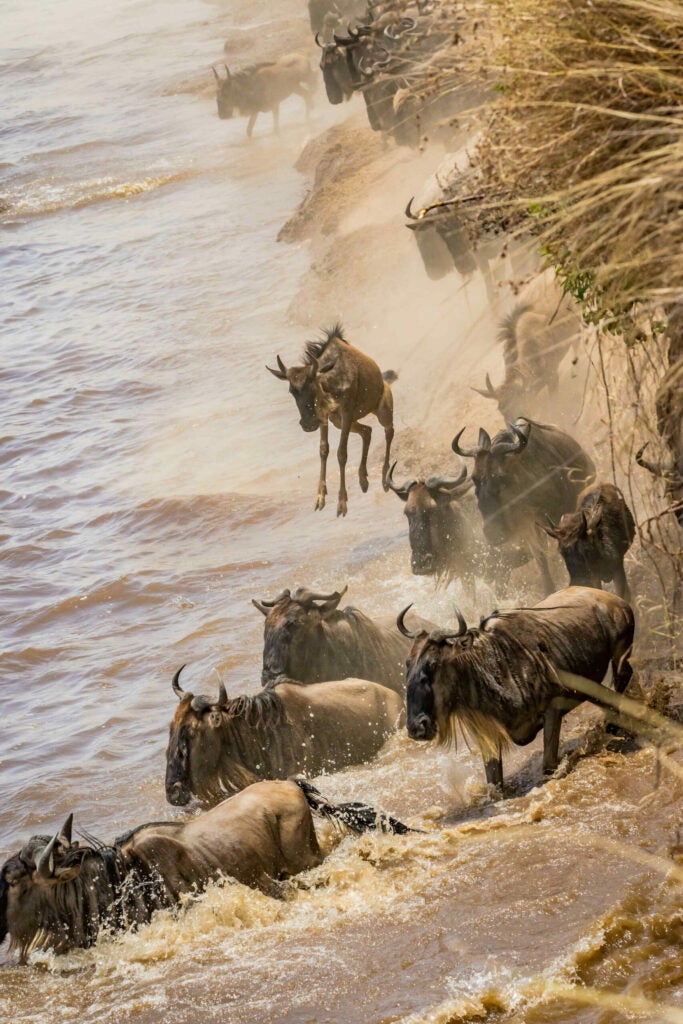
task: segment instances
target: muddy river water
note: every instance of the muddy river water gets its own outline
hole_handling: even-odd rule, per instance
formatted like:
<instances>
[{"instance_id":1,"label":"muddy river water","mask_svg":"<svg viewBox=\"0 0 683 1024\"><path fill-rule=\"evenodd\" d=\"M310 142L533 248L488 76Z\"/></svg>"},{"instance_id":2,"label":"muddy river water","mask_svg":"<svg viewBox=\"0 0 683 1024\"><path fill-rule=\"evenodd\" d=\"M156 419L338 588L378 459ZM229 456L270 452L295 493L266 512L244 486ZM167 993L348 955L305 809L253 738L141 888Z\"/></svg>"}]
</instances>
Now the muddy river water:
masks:
<instances>
[{"instance_id":1,"label":"muddy river water","mask_svg":"<svg viewBox=\"0 0 683 1024\"><path fill-rule=\"evenodd\" d=\"M419 184L434 159L393 151L379 156L383 174L344 208L339 238L366 240L344 268L344 241L328 266L311 273L308 247L278 243L275 236L304 194L306 180L294 165L305 144L348 116L362 124L360 106L332 111L320 100L309 124L297 99L284 104L279 138L263 117L250 144L241 121L218 122L210 94L181 84L222 56L222 41L248 29L251 60L296 7L290 0L218 5L192 0L65 1L56 6L6 0L2 8L0 200L2 210L0 548L3 562L0 739L0 860L34 832L51 831L73 809L77 824L108 840L134 823L173 815L162 792L166 732L175 703L169 679L187 661L187 686L211 688L218 666L231 693L258 688L262 621L249 602L301 582L327 591L349 582L349 599L370 614L392 614L413 599L425 615L447 619L461 591L411 577L400 502L379 487L377 430L369 494L361 496L352 473L348 519L312 511L317 475L317 443L301 433L290 397L262 368L279 350L289 363L313 328L342 315L362 346L397 372L397 456L428 465L433 448L448 452L459 398L493 358L485 288L426 281L400 215L386 222L386 197ZM681 801L674 775L664 770L657 788L653 753L627 745L605 746L596 712L580 711L563 727L566 757L554 778L542 785L538 746L512 753L508 800L490 801L477 754L418 747L401 734L389 742L376 763L320 780L326 795L381 804L426 831L408 836L341 837L325 825L319 830L330 855L319 868L293 881L283 902L233 884L214 889L178 915L162 914L142 930L63 957L35 953L26 968L0 948L0 1017L23 1022L354 1022L500 1020L533 1023L622 1021L650 999L681 1007L681 885L666 873ZM603 993L601 1005L579 1003L564 991L577 982ZM491 595L484 592L470 613L490 610ZM446 454L438 470L455 469Z\"/></svg>"}]
</instances>

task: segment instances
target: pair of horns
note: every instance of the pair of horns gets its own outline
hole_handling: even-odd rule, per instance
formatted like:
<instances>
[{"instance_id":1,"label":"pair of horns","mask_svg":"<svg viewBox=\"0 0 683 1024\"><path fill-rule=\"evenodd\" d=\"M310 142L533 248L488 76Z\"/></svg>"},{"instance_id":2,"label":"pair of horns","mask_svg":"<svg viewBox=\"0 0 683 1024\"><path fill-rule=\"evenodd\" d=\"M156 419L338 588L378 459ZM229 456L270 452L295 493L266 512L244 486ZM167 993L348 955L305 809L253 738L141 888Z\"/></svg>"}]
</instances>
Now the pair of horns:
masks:
<instances>
[{"instance_id":1,"label":"pair of horns","mask_svg":"<svg viewBox=\"0 0 683 1024\"><path fill-rule=\"evenodd\" d=\"M52 838L46 846L36 864L36 871L41 878L50 879L54 877L55 871L55 847L58 842L66 843L67 847L71 845L72 839L73 813L70 813L63 826Z\"/></svg>"},{"instance_id":2,"label":"pair of horns","mask_svg":"<svg viewBox=\"0 0 683 1024\"><path fill-rule=\"evenodd\" d=\"M341 592L337 591L327 594L310 591L306 588L298 588L292 595L289 589L285 590L273 600L266 600L258 601L252 598L252 603L264 616L268 616L269 610L286 598L290 598L294 602L304 606L310 606L318 602L322 602L325 610L335 609L348 590L348 584Z\"/></svg>"},{"instance_id":3,"label":"pair of horns","mask_svg":"<svg viewBox=\"0 0 683 1024\"><path fill-rule=\"evenodd\" d=\"M515 438L513 441L499 441L493 446L490 436L486 430L480 427L477 448L465 449L460 446L460 439L467 428L462 428L454 438L452 444L453 451L459 456L472 458L483 452L489 452L493 454L504 454L519 453L525 449L528 443L528 434L526 434L513 423L509 423L508 428Z\"/></svg>"},{"instance_id":4,"label":"pair of horns","mask_svg":"<svg viewBox=\"0 0 683 1024\"><path fill-rule=\"evenodd\" d=\"M279 380L286 380L287 378L288 369L278 354L276 357L278 369L274 369L266 365L266 369ZM312 370L311 378L316 378L319 367L318 361L313 355L307 357L309 370Z\"/></svg>"},{"instance_id":5,"label":"pair of horns","mask_svg":"<svg viewBox=\"0 0 683 1024\"><path fill-rule=\"evenodd\" d=\"M384 34L390 39L394 40L400 38L403 34L407 34L415 29L417 25L417 20L409 17L405 17L400 20L398 27L387 26L384 30Z\"/></svg>"},{"instance_id":6,"label":"pair of horns","mask_svg":"<svg viewBox=\"0 0 683 1024\"><path fill-rule=\"evenodd\" d=\"M497 388L493 387L489 374L487 372L485 380L486 389L472 388L475 392L486 398L497 400L501 397L505 387L513 384L517 387L522 388L524 384L524 378L521 372L517 368L512 368L506 374L506 378L503 384Z\"/></svg>"},{"instance_id":7,"label":"pair of horns","mask_svg":"<svg viewBox=\"0 0 683 1024\"><path fill-rule=\"evenodd\" d=\"M209 707L216 705L220 708L224 708L228 706L229 701L225 687L219 675L219 682L218 699L215 703L209 698L203 695L192 696L192 700L190 705L193 711L200 713ZM172 688L179 700L191 695L187 691L183 690L179 683L179 678L182 670L186 667L184 663L177 671L174 675L172 681Z\"/></svg>"},{"instance_id":8,"label":"pair of horns","mask_svg":"<svg viewBox=\"0 0 683 1024\"><path fill-rule=\"evenodd\" d=\"M429 478L425 481L425 485L429 491L434 490L446 493L453 493L466 482L467 474L467 467L462 467L460 474L457 478L449 478L433 476ZM401 486L397 486L393 480L393 472L398 462L394 462L391 467L387 479L387 484L403 501L407 501L411 488L419 482L415 479L407 481Z\"/></svg>"},{"instance_id":9,"label":"pair of horns","mask_svg":"<svg viewBox=\"0 0 683 1024\"><path fill-rule=\"evenodd\" d=\"M226 73L226 78L222 79L215 68L212 64L212 70L215 78L217 82L221 84L225 81L229 81L231 78L231 73L226 63L222 66L224 66Z\"/></svg>"},{"instance_id":10,"label":"pair of horns","mask_svg":"<svg viewBox=\"0 0 683 1024\"><path fill-rule=\"evenodd\" d=\"M432 634L435 640L442 642L452 639L456 639L464 635L467 631L467 623L459 609L456 605L454 609L456 618L458 622L458 631L454 632L438 631ZM404 636L410 639L415 639L425 630L412 632L407 629L404 623L404 618L407 613L413 606L412 602L397 616L397 628Z\"/></svg>"}]
</instances>

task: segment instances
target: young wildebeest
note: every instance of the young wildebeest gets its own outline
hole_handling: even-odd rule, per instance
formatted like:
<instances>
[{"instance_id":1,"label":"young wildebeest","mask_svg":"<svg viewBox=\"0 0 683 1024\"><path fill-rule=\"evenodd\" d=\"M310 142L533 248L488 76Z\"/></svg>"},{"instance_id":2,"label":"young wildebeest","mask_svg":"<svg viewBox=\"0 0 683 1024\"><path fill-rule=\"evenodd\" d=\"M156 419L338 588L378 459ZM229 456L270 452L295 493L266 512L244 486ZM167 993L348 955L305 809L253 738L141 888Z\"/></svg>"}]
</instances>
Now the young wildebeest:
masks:
<instances>
[{"instance_id":1,"label":"young wildebeest","mask_svg":"<svg viewBox=\"0 0 683 1024\"><path fill-rule=\"evenodd\" d=\"M173 678L173 690L181 701L171 723L167 752L166 795L172 805L186 805L193 796L210 806L259 779L283 779L300 772L312 776L370 760L380 750L385 740L402 724L403 700L398 694L372 681L351 679L304 686L292 682L279 684L251 696L228 697L221 683L217 700L183 691L179 684L180 669Z\"/></svg>"},{"instance_id":2,"label":"young wildebeest","mask_svg":"<svg viewBox=\"0 0 683 1024\"><path fill-rule=\"evenodd\" d=\"M557 672L565 671L601 683L611 663L615 690L622 694L633 672L628 660L633 641L634 619L630 605L612 593L581 587L570 587L549 596L533 608L496 612L481 621L479 628L469 628L458 610L459 630L409 633L403 623L407 608L398 617L399 629L415 641L408 660L407 707L408 736L416 740L434 740L447 745L455 742L458 723L483 754L488 783L502 785L502 750L511 743L526 745L544 728L543 770L550 773L557 767L561 717L584 700L561 684Z\"/></svg>"},{"instance_id":3,"label":"young wildebeest","mask_svg":"<svg viewBox=\"0 0 683 1024\"><path fill-rule=\"evenodd\" d=\"M464 467L457 478L431 477L426 480L409 480L397 487L393 481L394 462L388 478L389 486L405 504L404 514L407 518L411 551L411 568L414 575L434 575L438 583L461 579L472 600L476 597L476 579L481 578L493 583L501 593L505 593L511 569L528 561L529 556L526 550L514 550L507 555L490 545L485 539L481 529L473 526L472 518L478 515L475 503L461 500L472 485Z\"/></svg>"},{"instance_id":4,"label":"young wildebeest","mask_svg":"<svg viewBox=\"0 0 683 1024\"><path fill-rule=\"evenodd\" d=\"M600 589L601 583L614 580L616 593L627 601L631 600L630 593L622 561L635 536L635 521L620 489L608 483L600 483L587 488L579 495L576 512L564 515L558 526L541 524L547 533L558 541L560 553L564 559L570 579L570 585L581 585Z\"/></svg>"},{"instance_id":5,"label":"young wildebeest","mask_svg":"<svg viewBox=\"0 0 683 1024\"><path fill-rule=\"evenodd\" d=\"M493 545L499 546L511 541L526 542L539 567L546 594L555 589L547 561L547 540L536 524L547 514L554 520L575 509L578 493L595 478L595 466L590 458L573 438L556 427L537 423L521 417L492 439L485 430L480 429L477 448L462 449L459 443L465 427L454 438L452 446L457 455L475 459L472 476L486 539Z\"/></svg>"},{"instance_id":6,"label":"young wildebeest","mask_svg":"<svg viewBox=\"0 0 683 1024\"><path fill-rule=\"evenodd\" d=\"M375 681L400 694L405 692L405 661L410 646L397 630L394 619L385 625L376 622L351 605L339 610L338 606L346 590L325 595L300 588L291 593L288 589L271 601L251 601L265 617L262 686L272 686L282 681L293 680L307 684L343 679L353 677Z\"/></svg>"},{"instance_id":7,"label":"young wildebeest","mask_svg":"<svg viewBox=\"0 0 683 1024\"><path fill-rule=\"evenodd\" d=\"M358 433L362 439L362 454L359 469L359 484L364 493L368 488L367 459L373 428L358 421L373 413L385 429L386 446L382 477L384 491L389 490L387 481L391 444L394 435L393 420L393 398L389 383L397 378L393 370L382 374L375 361L350 344L343 336L341 324L325 332L324 341L307 343L304 357L305 365L287 368L277 355L278 370L266 367L277 379L287 381L300 413L300 424L306 432L320 431L320 450L321 470L315 509L324 509L326 493L326 465L329 452L328 425L329 421L341 431L337 455L340 469L340 482L337 515L346 516L348 495L345 478L349 432Z\"/></svg>"},{"instance_id":8,"label":"young wildebeest","mask_svg":"<svg viewBox=\"0 0 683 1024\"><path fill-rule=\"evenodd\" d=\"M275 133L279 131L279 104L292 94L300 95L305 100L307 116L310 112L315 84L315 75L306 57L298 54L289 54L271 62L263 62L232 73L225 64L226 77L222 79L214 66L212 70L217 83L217 106L219 119L231 119L236 111L242 116L248 116L247 135L250 138L259 112L272 112Z\"/></svg>"},{"instance_id":9,"label":"young wildebeest","mask_svg":"<svg viewBox=\"0 0 683 1024\"><path fill-rule=\"evenodd\" d=\"M210 882L226 876L275 896L282 894L278 881L319 865L324 858L317 841L310 808L358 832L378 829L400 833L411 831L402 823L363 804L332 804L304 779L258 782L211 810L187 821L154 822L136 827L109 845L72 841L72 814L56 836L35 835L0 870L0 944L9 932L11 948L18 949L22 960L35 948L52 949L57 953L94 944L101 930L122 930L148 922L156 910L177 904L183 896L203 890Z\"/></svg>"}]
</instances>

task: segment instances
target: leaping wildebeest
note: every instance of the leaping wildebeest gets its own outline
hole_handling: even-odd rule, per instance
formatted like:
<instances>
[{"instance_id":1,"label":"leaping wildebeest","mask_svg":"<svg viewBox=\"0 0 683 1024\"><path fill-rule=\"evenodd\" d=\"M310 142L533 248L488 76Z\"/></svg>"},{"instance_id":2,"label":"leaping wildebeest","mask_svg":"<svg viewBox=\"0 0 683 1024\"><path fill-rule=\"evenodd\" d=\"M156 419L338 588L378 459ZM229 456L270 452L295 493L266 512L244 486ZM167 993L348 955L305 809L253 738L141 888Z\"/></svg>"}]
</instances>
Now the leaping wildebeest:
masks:
<instances>
[{"instance_id":1,"label":"leaping wildebeest","mask_svg":"<svg viewBox=\"0 0 683 1024\"><path fill-rule=\"evenodd\" d=\"M394 619L386 623L376 622L355 607L338 608L346 589L328 594L316 593L302 587L292 592L288 588L272 600L252 601L253 605L265 616L262 685L271 687L281 681L294 680L308 684L354 677L378 682L400 694L405 692L405 660L410 646L396 628Z\"/></svg>"},{"instance_id":2,"label":"leaping wildebeest","mask_svg":"<svg viewBox=\"0 0 683 1024\"><path fill-rule=\"evenodd\" d=\"M629 659L634 633L634 616L629 604L609 592L573 586L548 597L533 608L496 612L481 621L479 628L468 628L460 612L456 610L459 625L457 631L409 632L403 621L409 606L398 616L398 628L415 641L408 660L407 723L409 737L423 741L434 739L445 746L454 743L458 724L482 752L488 783L502 786L502 751L510 744L527 745L543 727L543 770L552 773L558 764L561 717L584 700L561 681L563 671L601 684L611 664L615 691L622 694L632 675Z\"/></svg>"},{"instance_id":3,"label":"leaping wildebeest","mask_svg":"<svg viewBox=\"0 0 683 1024\"><path fill-rule=\"evenodd\" d=\"M334 805L304 779L258 782L210 810L186 821L155 822L138 826L109 844L72 840L73 814L55 835L34 835L0 868L0 945L10 935L10 948L18 950L22 961L34 949L51 949L58 953L95 944L100 933L132 928L148 922L156 910L177 905L186 895L203 891L210 882L227 877L275 896L282 893L278 881L319 865L325 859L317 840L310 809L359 832L375 829L400 833L411 831L399 821L362 803Z\"/></svg>"},{"instance_id":4,"label":"leaping wildebeest","mask_svg":"<svg viewBox=\"0 0 683 1024\"><path fill-rule=\"evenodd\" d=\"M173 689L180 701L170 726L166 773L166 796L171 805L186 805L193 796L208 806L260 779L283 779L300 772L312 776L368 761L378 753L387 738L403 724L403 701L400 695L375 682L356 679L326 682L307 686L293 682L281 683L252 695L229 698L221 682L217 700L186 692L179 686L180 669L173 678Z\"/></svg>"},{"instance_id":5,"label":"leaping wildebeest","mask_svg":"<svg viewBox=\"0 0 683 1024\"><path fill-rule=\"evenodd\" d=\"M326 494L326 468L329 451L328 426L330 421L341 433L337 454L340 472L340 483L337 510L337 516L346 516L348 498L345 479L349 432L360 434L362 441L362 453L359 468L359 481L362 492L368 491L367 460L372 432L371 427L358 421L373 413L385 431L386 446L382 474L383 489L388 490L388 475L391 445L394 434L393 421L393 399L390 384L397 377L393 371L381 372L376 362L346 341L340 323L325 332L324 341L307 343L304 355L304 365L287 368L278 354L277 359L278 369L266 367L277 379L287 381L300 413L300 424L305 432L320 431L320 476L315 510L324 509Z\"/></svg>"},{"instance_id":6,"label":"leaping wildebeest","mask_svg":"<svg viewBox=\"0 0 683 1024\"><path fill-rule=\"evenodd\" d=\"M570 577L570 584L600 589L602 582L614 581L616 593L628 602L631 598L623 563L624 557L635 537L635 521L620 489L610 483L598 483L587 488L579 495L576 512L564 515L556 527L551 521L540 524L549 535L558 541L559 549Z\"/></svg>"},{"instance_id":7,"label":"leaping wildebeest","mask_svg":"<svg viewBox=\"0 0 683 1024\"><path fill-rule=\"evenodd\" d=\"M453 438L452 447L457 455L475 459L472 477L486 539L494 546L517 540L526 542L539 567L546 594L552 592L554 587L547 560L547 541L537 524L547 514L556 522L563 514L574 511L579 493L595 479L595 467L589 456L571 436L553 426L534 422L521 416L492 439L484 429L480 429L477 447L465 450L459 445L465 427Z\"/></svg>"},{"instance_id":8,"label":"leaping wildebeest","mask_svg":"<svg viewBox=\"0 0 683 1024\"><path fill-rule=\"evenodd\" d=\"M219 118L223 120L232 118L236 110L239 115L248 117L247 136L251 137L258 113L272 112L274 131L279 132L279 108L281 103L292 94L298 95L305 101L307 116L310 112L315 86L315 75L307 58L299 54L289 54L270 62L262 62L232 73L224 63L226 77L222 78L214 66L212 70L217 83L216 99Z\"/></svg>"}]
</instances>

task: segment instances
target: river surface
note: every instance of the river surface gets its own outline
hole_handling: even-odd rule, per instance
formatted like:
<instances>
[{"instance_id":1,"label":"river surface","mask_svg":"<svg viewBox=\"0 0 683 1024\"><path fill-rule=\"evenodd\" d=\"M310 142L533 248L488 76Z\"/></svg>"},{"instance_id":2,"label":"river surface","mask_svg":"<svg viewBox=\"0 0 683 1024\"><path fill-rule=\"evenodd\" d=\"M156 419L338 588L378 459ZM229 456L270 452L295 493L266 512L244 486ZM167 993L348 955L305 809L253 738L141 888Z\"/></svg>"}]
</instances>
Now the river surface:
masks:
<instances>
[{"instance_id":1,"label":"river surface","mask_svg":"<svg viewBox=\"0 0 683 1024\"><path fill-rule=\"evenodd\" d=\"M310 263L306 246L276 244L276 233L300 200L306 184L294 166L305 142L348 114L319 105L309 124L298 99L285 102L279 139L264 116L248 144L243 121L220 122L206 92L176 87L219 59L231 26L255 30L273 50L277 15L289 16L293 3L215 5L192 0L68 0L56 5L4 0L0 14L1 403L2 708L0 712L0 860L34 832L52 831L72 809L79 825L107 839L138 822L173 815L162 792L166 733L175 703L169 679L187 661L185 686L210 692L218 666L231 694L258 688L262 619L249 602L298 583L330 590L349 582L351 601L372 614L393 613L412 599L424 615L448 616L453 598L410 576L400 505L378 485L378 430L369 495L362 496L351 476L349 517L335 520L332 462L329 507L313 516L318 444L301 433L290 397L263 369L277 351L293 355L307 336L308 317L292 303ZM399 735L375 763L321 781L329 796L377 802L427 829L426 835L343 839L321 828L329 859L297 882L283 903L235 885L214 890L178 917L165 913L140 932L64 957L36 953L26 968L0 949L0 1016L25 1022L379 1022L496 1019L534 1022L623 1020L618 1006L581 1007L552 988L573 983L680 1006L680 887L665 875L681 795L665 770L658 789L652 753L604 746L590 730L598 718L581 712L563 732L570 754L556 778L541 787L538 748L513 753L509 802L490 802L477 756L418 747ZM399 431L419 427L446 384L438 375L449 331L396 384ZM422 328L447 315L477 325L484 289L460 297L444 286L432 288ZM419 346L394 295L394 334L375 353L404 364ZM344 314L374 328L360 293ZM463 348L462 366L481 361ZM391 173L406 175L399 155Z\"/></svg>"}]
</instances>

